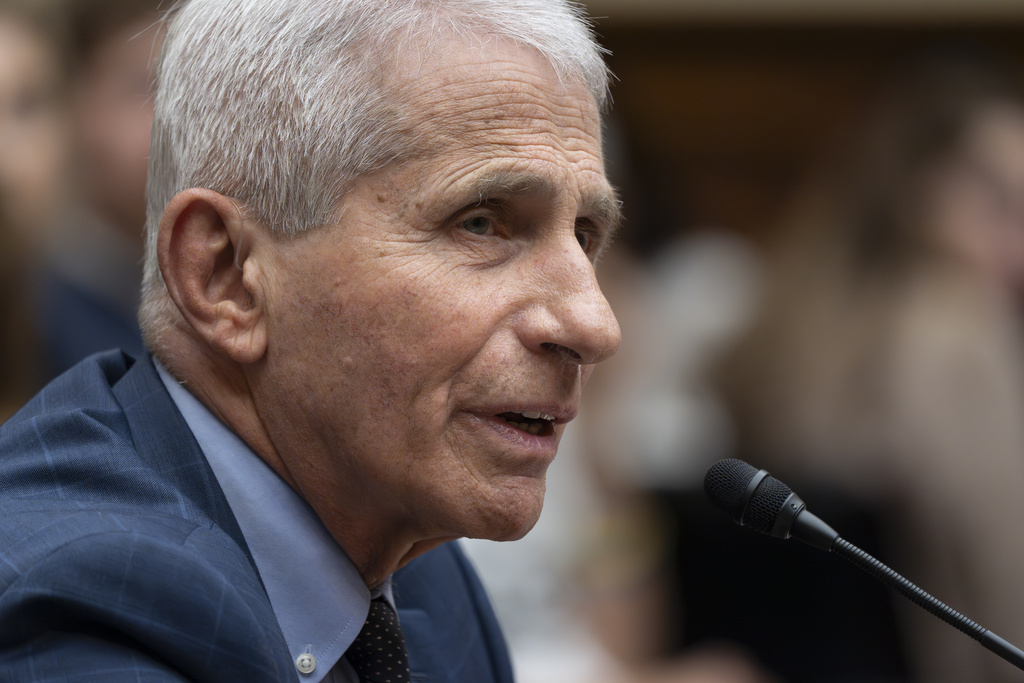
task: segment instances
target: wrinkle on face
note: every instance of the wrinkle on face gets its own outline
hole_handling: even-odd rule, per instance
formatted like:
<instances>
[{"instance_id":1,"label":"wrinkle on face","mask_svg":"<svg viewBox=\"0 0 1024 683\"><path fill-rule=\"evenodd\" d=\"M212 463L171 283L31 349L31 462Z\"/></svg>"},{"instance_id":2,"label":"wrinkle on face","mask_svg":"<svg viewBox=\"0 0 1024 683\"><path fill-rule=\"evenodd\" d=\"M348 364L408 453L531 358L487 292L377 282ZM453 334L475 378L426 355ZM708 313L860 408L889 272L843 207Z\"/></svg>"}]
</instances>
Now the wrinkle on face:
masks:
<instances>
[{"instance_id":1,"label":"wrinkle on face","mask_svg":"<svg viewBox=\"0 0 1024 683\"><path fill-rule=\"evenodd\" d=\"M594 253L584 253L576 233L579 218L594 222L599 242L607 242L618 223L617 200L603 172L599 118L594 100L582 84L562 84L537 52L495 40L479 50L455 51L408 78L400 100L415 104L416 126L430 142L406 161L359 179L345 197L338 224L297 239L280 262L282 285L276 288L275 317L263 392L269 429L294 463L298 485L329 527L355 536L367 525L413 542L435 537L468 536L507 539L522 536L538 518L544 493L544 472L554 452L540 456L497 434L487 421L515 406L560 405L575 413L585 373L536 342L544 330L576 322L565 307L591 305L587 297L602 301L593 272ZM495 223L493 235L466 231L460 221L476 212ZM554 428L556 444L565 426Z\"/></svg>"},{"instance_id":2,"label":"wrinkle on face","mask_svg":"<svg viewBox=\"0 0 1024 683\"><path fill-rule=\"evenodd\" d=\"M509 40L486 40L480 50L457 52L445 56L449 68L437 69L428 61L412 63L399 57L396 73L405 75L405 84L396 89L404 101L416 103L416 109L407 113L417 129L430 131L423 137L432 141L432 148L424 151L428 157L444 158L446 147L465 146L485 154L510 149L529 152L533 158L559 162L559 156L568 157L574 164L603 177L602 162L592 154L594 140L600 143L600 116L589 92L582 83L562 83L541 54L532 48L512 45ZM530 131L529 139L521 135L523 131ZM462 155L449 155L454 162ZM510 50L516 59L508 58Z\"/></svg>"}]
</instances>

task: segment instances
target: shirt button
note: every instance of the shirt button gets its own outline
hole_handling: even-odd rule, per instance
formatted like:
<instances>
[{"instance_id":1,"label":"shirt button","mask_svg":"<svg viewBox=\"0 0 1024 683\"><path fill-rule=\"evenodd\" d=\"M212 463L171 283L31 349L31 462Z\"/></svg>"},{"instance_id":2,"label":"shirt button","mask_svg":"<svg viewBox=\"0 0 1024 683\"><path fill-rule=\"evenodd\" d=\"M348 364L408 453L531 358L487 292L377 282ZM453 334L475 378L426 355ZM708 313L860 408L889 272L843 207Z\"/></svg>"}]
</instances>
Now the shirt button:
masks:
<instances>
[{"instance_id":1,"label":"shirt button","mask_svg":"<svg viewBox=\"0 0 1024 683\"><path fill-rule=\"evenodd\" d=\"M315 670L317 663L315 657L311 654L305 653L298 656L295 663L299 672L303 674L310 674Z\"/></svg>"}]
</instances>

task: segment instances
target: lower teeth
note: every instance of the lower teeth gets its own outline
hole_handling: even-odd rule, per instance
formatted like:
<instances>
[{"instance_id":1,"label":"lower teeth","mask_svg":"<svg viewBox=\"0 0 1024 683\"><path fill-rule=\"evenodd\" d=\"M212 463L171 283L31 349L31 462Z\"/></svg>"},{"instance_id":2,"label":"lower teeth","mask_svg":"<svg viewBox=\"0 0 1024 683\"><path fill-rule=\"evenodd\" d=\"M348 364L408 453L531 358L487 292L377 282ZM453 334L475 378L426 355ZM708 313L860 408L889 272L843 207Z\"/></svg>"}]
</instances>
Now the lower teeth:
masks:
<instances>
[{"instance_id":1,"label":"lower teeth","mask_svg":"<svg viewBox=\"0 0 1024 683\"><path fill-rule=\"evenodd\" d=\"M516 428L529 433L532 435L539 435L543 429L544 425L540 423L514 422L509 421L509 424Z\"/></svg>"}]
</instances>

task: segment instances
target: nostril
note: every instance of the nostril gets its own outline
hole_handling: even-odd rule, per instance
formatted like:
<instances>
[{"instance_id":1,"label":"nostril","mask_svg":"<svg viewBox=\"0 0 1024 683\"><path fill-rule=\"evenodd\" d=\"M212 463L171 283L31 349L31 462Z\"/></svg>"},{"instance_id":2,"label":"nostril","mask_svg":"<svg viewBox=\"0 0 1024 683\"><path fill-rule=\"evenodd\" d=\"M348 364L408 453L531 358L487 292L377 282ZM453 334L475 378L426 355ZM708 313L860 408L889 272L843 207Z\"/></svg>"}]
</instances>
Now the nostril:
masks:
<instances>
[{"instance_id":1,"label":"nostril","mask_svg":"<svg viewBox=\"0 0 1024 683\"><path fill-rule=\"evenodd\" d=\"M578 364L581 364L582 358L579 353L572 349L555 343L543 343L542 347L558 356L562 360Z\"/></svg>"}]
</instances>

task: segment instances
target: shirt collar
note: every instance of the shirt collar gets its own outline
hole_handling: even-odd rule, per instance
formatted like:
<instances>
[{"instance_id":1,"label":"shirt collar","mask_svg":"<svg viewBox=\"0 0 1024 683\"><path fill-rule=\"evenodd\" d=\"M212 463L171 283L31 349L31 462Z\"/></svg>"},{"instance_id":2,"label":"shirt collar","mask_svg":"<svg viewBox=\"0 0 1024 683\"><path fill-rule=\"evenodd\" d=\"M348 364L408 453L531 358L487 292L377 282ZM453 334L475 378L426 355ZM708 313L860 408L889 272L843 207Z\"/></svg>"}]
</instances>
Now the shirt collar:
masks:
<instances>
[{"instance_id":1,"label":"shirt collar","mask_svg":"<svg viewBox=\"0 0 1024 683\"><path fill-rule=\"evenodd\" d=\"M335 665L358 635L368 613L371 594L351 560L334 540L310 506L232 431L156 362L161 378L208 460L234 514L255 562L294 661L302 655L312 655L316 664L314 671L300 675L302 683L319 683ZM389 581L381 590L391 602Z\"/></svg>"}]
</instances>

